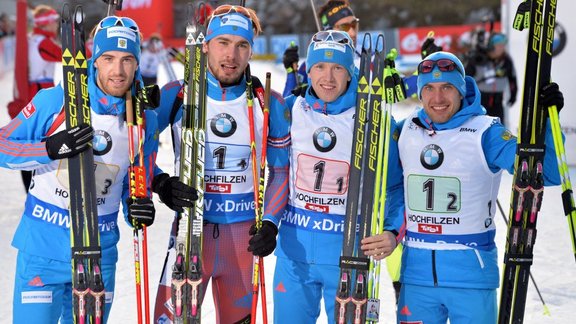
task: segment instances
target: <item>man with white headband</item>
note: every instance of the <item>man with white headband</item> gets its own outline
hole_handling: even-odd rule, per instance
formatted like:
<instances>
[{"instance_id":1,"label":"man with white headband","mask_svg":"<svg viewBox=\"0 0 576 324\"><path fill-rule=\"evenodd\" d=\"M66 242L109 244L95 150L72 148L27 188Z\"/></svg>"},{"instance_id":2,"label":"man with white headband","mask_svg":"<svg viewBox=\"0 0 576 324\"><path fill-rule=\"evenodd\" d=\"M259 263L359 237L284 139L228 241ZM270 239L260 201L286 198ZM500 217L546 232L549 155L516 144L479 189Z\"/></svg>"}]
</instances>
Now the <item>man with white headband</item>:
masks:
<instances>
[{"instance_id":1,"label":"man with white headband","mask_svg":"<svg viewBox=\"0 0 576 324\"><path fill-rule=\"evenodd\" d=\"M283 159L276 162L278 166L285 165L286 171L270 175L270 182L283 184L267 192L271 196L285 195L284 204L285 213L280 216L265 214L265 220L279 225L278 246L275 253L277 257L274 279L274 323L315 323L320 315L320 300L324 299L324 306L329 323L334 323L336 296L340 273L339 260L342 250L350 168L358 83L354 63L354 52L352 40L347 33L340 31L322 31L315 34L309 44L306 63L309 87L299 96L292 95L286 98L286 103L291 109L291 120L283 122L288 124L290 141ZM403 206L402 183L396 140L390 138L388 185L388 198L391 202L388 207L384 232L377 238L360 247L368 254L379 260L391 254L397 243L397 237L403 221L401 217L396 217L398 208Z\"/></svg>"},{"instance_id":2,"label":"man with white headband","mask_svg":"<svg viewBox=\"0 0 576 324\"><path fill-rule=\"evenodd\" d=\"M105 288L105 306L104 323L108 317L114 294L116 262L118 258L117 243L119 239L118 219L121 202L125 205L125 212L130 224L151 225L154 219L155 210L150 198L142 198L135 201L128 199L128 168L130 164L128 152L128 130L125 117L126 107L125 94L134 91L135 83L142 81L138 67L140 54L140 37L137 24L130 18L111 16L101 20L95 32L93 57L88 63L88 87L91 109L91 126L84 123L71 129L65 129L64 116L64 91L61 84L39 92L25 108L7 125L0 129L0 166L17 170L33 170L34 174L21 219L11 244L18 250L13 305L13 322L19 323L73 323L69 200L69 183L66 160L90 148L94 154L98 220L100 232L101 258L101 272ZM145 166L149 171L154 164L157 151L157 122L154 112L145 111L144 150ZM151 196L151 178L147 189Z\"/></svg>"}]
</instances>

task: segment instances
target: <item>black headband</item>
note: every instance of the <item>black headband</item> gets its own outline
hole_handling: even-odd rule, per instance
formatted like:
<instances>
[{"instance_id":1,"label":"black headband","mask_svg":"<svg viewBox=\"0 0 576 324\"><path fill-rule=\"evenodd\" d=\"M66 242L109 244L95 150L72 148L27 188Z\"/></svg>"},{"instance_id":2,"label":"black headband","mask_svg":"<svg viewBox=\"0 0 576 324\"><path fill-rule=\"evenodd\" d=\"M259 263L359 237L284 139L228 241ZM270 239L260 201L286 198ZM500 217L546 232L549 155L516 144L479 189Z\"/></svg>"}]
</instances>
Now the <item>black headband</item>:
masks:
<instances>
[{"instance_id":1,"label":"black headband","mask_svg":"<svg viewBox=\"0 0 576 324\"><path fill-rule=\"evenodd\" d=\"M354 16L352 9L347 5L341 5L328 9L321 17L321 21L323 29L326 30L333 29L337 21L345 17Z\"/></svg>"}]
</instances>

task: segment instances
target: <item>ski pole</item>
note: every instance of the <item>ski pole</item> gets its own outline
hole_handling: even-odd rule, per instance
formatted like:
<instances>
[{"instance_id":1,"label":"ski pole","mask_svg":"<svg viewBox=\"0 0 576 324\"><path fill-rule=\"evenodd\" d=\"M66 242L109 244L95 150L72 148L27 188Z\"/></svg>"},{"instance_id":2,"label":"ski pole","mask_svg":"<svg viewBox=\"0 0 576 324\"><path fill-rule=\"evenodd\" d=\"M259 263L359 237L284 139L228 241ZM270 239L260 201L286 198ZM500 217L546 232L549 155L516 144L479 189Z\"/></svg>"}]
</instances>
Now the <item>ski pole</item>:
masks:
<instances>
[{"instance_id":1,"label":"ski pole","mask_svg":"<svg viewBox=\"0 0 576 324\"><path fill-rule=\"evenodd\" d=\"M247 103L250 135L250 143L252 166L253 183L254 187L255 213L255 225L257 230L260 230L262 219L262 213L263 197L260 197L260 186L264 187L264 182L259 180L259 175L257 171L257 158L255 132L256 128L254 118L254 100L252 90L253 90L251 73L250 72L250 66L248 65L245 72L247 86L246 84ZM256 322L256 318L258 299L259 290L262 279L264 279L263 272L263 258L254 255L253 260L253 276L252 280L253 288L251 319L252 324ZM266 138L263 129L262 140L265 142ZM264 126L267 127L267 123L264 119ZM264 324L268 321L264 316ZM264 150L261 155L265 155ZM265 304L264 296L263 298L263 303ZM263 312L265 311L265 307L263 307Z\"/></svg>"},{"instance_id":2,"label":"ski pole","mask_svg":"<svg viewBox=\"0 0 576 324\"><path fill-rule=\"evenodd\" d=\"M564 212L567 217L570 235L572 243L574 255L576 259L576 210L572 187L570 178L569 171L564 144L562 140L562 136L557 107L555 105L548 108L548 113L552 130L554 144L557 158L558 166L562 181L562 197Z\"/></svg>"},{"instance_id":3,"label":"ski pole","mask_svg":"<svg viewBox=\"0 0 576 324\"><path fill-rule=\"evenodd\" d=\"M126 120L128 128L128 141L130 165L130 178L129 182L131 199L136 199L137 195L136 179L137 167L135 164L134 139L134 110L132 102L132 95L130 89L126 94ZM136 226L135 220L132 224L133 228L134 260L135 270L136 296L137 306L137 315L138 323L142 324L142 301L141 297L142 291L141 286L142 288L140 273L141 275L140 266L140 241L137 224Z\"/></svg>"},{"instance_id":4,"label":"ski pole","mask_svg":"<svg viewBox=\"0 0 576 324\"><path fill-rule=\"evenodd\" d=\"M136 90L136 98L135 113L137 130L139 165L140 171L135 184L139 193L143 197L147 197L146 186L146 179L144 163L144 150L143 146L144 138L143 132L144 134L143 101L149 106L156 107L159 103L159 101L152 103L149 100L146 88L140 88L139 83L137 83ZM148 260L147 237L147 226L142 224L142 251L143 273L144 295L144 305L145 323L150 323L149 316L150 312L149 297L149 281Z\"/></svg>"},{"instance_id":5,"label":"ski pole","mask_svg":"<svg viewBox=\"0 0 576 324\"><path fill-rule=\"evenodd\" d=\"M122 4L123 0L103 0L107 5L107 16L109 16L114 15L116 10L121 10L122 8Z\"/></svg>"},{"instance_id":6,"label":"ski pole","mask_svg":"<svg viewBox=\"0 0 576 324\"><path fill-rule=\"evenodd\" d=\"M310 0L311 6L313 13L315 21L316 26L318 31L322 31L322 28L318 18L316 9L315 7L314 0Z\"/></svg>"},{"instance_id":7,"label":"ski pole","mask_svg":"<svg viewBox=\"0 0 576 324\"><path fill-rule=\"evenodd\" d=\"M544 314L549 316L550 312L537 285L535 280L533 277L532 273L530 271L529 275L532 282L543 305L544 310ZM508 219L498 199L497 201L497 205L500 212L506 224L508 224Z\"/></svg>"},{"instance_id":8,"label":"ski pole","mask_svg":"<svg viewBox=\"0 0 576 324\"><path fill-rule=\"evenodd\" d=\"M293 62L292 65L292 72L294 75L296 84L296 88L300 88L300 81L298 75L298 62ZM296 45L294 41L293 41L290 43L290 47L295 47Z\"/></svg>"}]
</instances>

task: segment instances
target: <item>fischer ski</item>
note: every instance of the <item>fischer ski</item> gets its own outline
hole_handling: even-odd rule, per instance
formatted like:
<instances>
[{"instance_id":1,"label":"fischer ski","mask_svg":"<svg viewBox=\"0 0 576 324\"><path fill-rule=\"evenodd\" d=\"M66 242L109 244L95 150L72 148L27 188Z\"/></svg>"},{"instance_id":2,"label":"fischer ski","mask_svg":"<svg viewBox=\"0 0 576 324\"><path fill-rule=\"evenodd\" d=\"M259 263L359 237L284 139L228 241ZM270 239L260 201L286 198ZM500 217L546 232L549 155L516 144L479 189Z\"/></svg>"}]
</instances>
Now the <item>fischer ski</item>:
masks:
<instances>
[{"instance_id":1,"label":"fischer ski","mask_svg":"<svg viewBox=\"0 0 576 324\"><path fill-rule=\"evenodd\" d=\"M338 287L336 293L335 316L335 321L340 324L345 323L353 310L351 302L351 279L353 271L357 265L368 264L354 257L354 249L356 237L356 228L359 205L359 201L361 180L361 174L364 154L365 124L367 120L367 115L369 96L370 92L369 88L371 49L372 41L369 33L366 33L363 40L362 46L360 66L360 72L358 84L355 119L353 137L353 147L350 166L350 181L348 189L342 252L340 259L340 271Z\"/></svg>"},{"instance_id":2,"label":"fischer ski","mask_svg":"<svg viewBox=\"0 0 576 324\"><path fill-rule=\"evenodd\" d=\"M517 140L518 146L516 156L510 215L508 229L498 319L498 323L523 323L530 269L533 259L533 250L537 233L536 224L542 201L544 181L543 175L544 145L547 115L545 109L538 101L538 89L550 81L551 58L555 24L556 0L526 0L519 6L513 28L521 30L529 26L524 90L521 110L519 131Z\"/></svg>"},{"instance_id":3,"label":"fischer ski","mask_svg":"<svg viewBox=\"0 0 576 324\"><path fill-rule=\"evenodd\" d=\"M372 217L371 235L377 235L384 231L385 210L387 195L387 186L388 160L391 135L392 105L406 98L405 87L399 72L395 69L395 60L398 54L396 49L392 48L384 60L383 56L383 51L376 54L382 65L383 73L383 98L385 105L382 114L381 129L379 134L378 157L375 177L374 202ZM376 261L371 258L370 263L369 272L367 310L376 309L380 309L379 289L380 279L381 261ZM366 321L371 323L379 321L379 312L374 312L366 311Z\"/></svg>"},{"instance_id":4,"label":"fischer ski","mask_svg":"<svg viewBox=\"0 0 576 324\"><path fill-rule=\"evenodd\" d=\"M88 150L68 159L70 205L69 210L71 222L70 232L72 259L72 269L73 317L75 323L102 323L104 319L105 293L101 270L101 252L99 234L93 152L91 146ZM91 120L91 110L88 92L87 73L87 65L85 51L83 20L83 11L81 6L76 7L72 16L68 4L64 4L62 11L61 20L63 80L65 113L66 117L66 128L71 129L83 123L90 124Z\"/></svg>"},{"instance_id":5,"label":"fischer ski","mask_svg":"<svg viewBox=\"0 0 576 324\"><path fill-rule=\"evenodd\" d=\"M202 273L202 243L204 196L204 175L206 108L206 57L202 50L206 31L206 27L196 22L196 25L188 24L186 32L184 95L184 108L182 120L180 170L180 181L197 189L198 198L194 208L184 208L184 212L178 215L179 219L178 230L176 238L176 258L172 272L171 297L174 310L174 323L201 323L201 307L199 299L201 295ZM199 3L199 11L203 4Z\"/></svg>"},{"instance_id":6,"label":"fischer ski","mask_svg":"<svg viewBox=\"0 0 576 324\"><path fill-rule=\"evenodd\" d=\"M371 37L366 33L362 49L355 124L351 160L350 183L348 191L343 245L340 261L341 275L336 297L335 318L338 323L365 323L368 297L369 266L370 260L357 246L360 240L370 235L374 213L378 212L378 202L380 198L375 195L375 187L381 185L376 183L377 165L383 151L379 147L384 144L381 139L383 115L382 106L384 65L385 61L385 40L382 34L378 35L374 51L374 59L371 65ZM356 233L358 220L361 233ZM369 73L372 66L372 74Z\"/></svg>"}]
</instances>

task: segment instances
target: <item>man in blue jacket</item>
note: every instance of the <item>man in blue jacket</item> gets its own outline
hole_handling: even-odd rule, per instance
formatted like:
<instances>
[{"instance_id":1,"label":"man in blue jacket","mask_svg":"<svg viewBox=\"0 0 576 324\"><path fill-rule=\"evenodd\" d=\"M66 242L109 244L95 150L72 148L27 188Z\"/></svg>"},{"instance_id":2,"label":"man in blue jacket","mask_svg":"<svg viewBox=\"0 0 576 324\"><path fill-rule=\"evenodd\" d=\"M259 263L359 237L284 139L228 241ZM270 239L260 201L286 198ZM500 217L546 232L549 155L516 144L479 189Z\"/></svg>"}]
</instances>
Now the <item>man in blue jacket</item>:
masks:
<instances>
[{"instance_id":1,"label":"man in blue jacket","mask_svg":"<svg viewBox=\"0 0 576 324\"><path fill-rule=\"evenodd\" d=\"M128 130L125 119L126 104L125 96L141 79L138 66L140 55L140 36L137 24L130 18L111 16L100 21L95 32L93 57L88 64L88 89L91 107L91 126L84 124L66 130L63 116L64 92L61 84L40 91L24 109L7 125L0 129L0 166L17 170L30 170L34 172L22 217L11 244L18 249L13 304L13 323L72 323L72 291L68 171L67 159L91 148L94 152L94 165L98 205L98 222L102 255L101 270L105 288L105 322L108 317L114 294L116 262L118 258L117 243L119 239L118 218L120 204L129 201L126 207L129 224L151 225L156 211L150 198L142 198L135 201L128 199L128 168L130 164L128 153ZM158 148L156 115L152 112L145 111L144 159L147 170L152 170ZM148 177L147 190L151 194L151 177Z\"/></svg>"},{"instance_id":2,"label":"man in blue jacket","mask_svg":"<svg viewBox=\"0 0 576 324\"><path fill-rule=\"evenodd\" d=\"M488 116L480 103L480 93L473 78L466 75L461 61L453 54L440 51L427 56L420 64L418 70L418 94L423 106L402 122L398 146L404 174L406 231L402 263L401 279L402 285L397 314L399 323L445 323L448 319L453 323L496 323L496 290L499 284L499 276L494 219L498 190L503 169L513 174L517 140L496 118ZM559 184L559 176L551 132L548 125L546 136L546 151L544 161L544 185ZM556 84L547 84L540 91L543 106L555 105L560 109L563 105L563 97Z\"/></svg>"},{"instance_id":3,"label":"man in blue jacket","mask_svg":"<svg viewBox=\"0 0 576 324\"><path fill-rule=\"evenodd\" d=\"M288 97L285 102L291 110L291 119L283 122L289 125L289 144L284 159L274 160L278 171L282 165L286 167L282 172L271 173L266 197L286 196L283 200L285 211L281 216L265 213L265 223L279 224L278 246L275 253L277 257L274 279L274 323L315 323L320 313L320 302L323 298L328 322L334 324L336 293L340 271L339 260L342 251L345 214L350 165L358 83L354 63L354 51L350 35L341 31L322 31L314 35L310 43L306 62L309 87L301 95ZM384 232L376 237L365 242L365 253L379 260L392 253L397 244L397 236L404 222L398 211L403 206L402 191L402 181L396 141L390 137L391 142L388 175L388 208Z\"/></svg>"}]
</instances>

